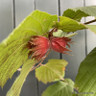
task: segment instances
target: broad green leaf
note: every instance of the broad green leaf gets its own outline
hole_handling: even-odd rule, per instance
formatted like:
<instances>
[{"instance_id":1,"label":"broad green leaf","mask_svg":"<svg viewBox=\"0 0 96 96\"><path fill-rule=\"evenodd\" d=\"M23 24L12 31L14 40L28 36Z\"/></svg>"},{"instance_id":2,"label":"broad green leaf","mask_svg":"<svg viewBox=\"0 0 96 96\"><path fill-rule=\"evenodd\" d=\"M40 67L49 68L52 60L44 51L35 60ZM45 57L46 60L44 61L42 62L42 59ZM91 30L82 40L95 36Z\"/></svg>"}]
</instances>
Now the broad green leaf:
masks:
<instances>
[{"instance_id":1,"label":"broad green leaf","mask_svg":"<svg viewBox=\"0 0 96 96\"><path fill-rule=\"evenodd\" d=\"M94 48L82 62L81 62L79 70L75 81L75 85L78 89L79 92L86 93L81 95L84 96L96 96L96 48Z\"/></svg>"},{"instance_id":2,"label":"broad green leaf","mask_svg":"<svg viewBox=\"0 0 96 96\"><path fill-rule=\"evenodd\" d=\"M80 7L68 9L64 11L63 16L65 16L75 20L80 21L82 17L93 16L95 16L96 18L96 6L87 6L85 7Z\"/></svg>"},{"instance_id":3,"label":"broad green leaf","mask_svg":"<svg viewBox=\"0 0 96 96\"><path fill-rule=\"evenodd\" d=\"M58 30L57 32L53 32L53 36L58 37L72 37L76 35L78 34L76 32L72 33L74 32L70 33L68 33L61 31L63 30Z\"/></svg>"},{"instance_id":4,"label":"broad green leaf","mask_svg":"<svg viewBox=\"0 0 96 96\"><path fill-rule=\"evenodd\" d=\"M50 86L43 92L42 96L72 96L74 87L74 82L70 79L65 79L64 81L60 81Z\"/></svg>"},{"instance_id":5,"label":"broad green leaf","mask_svg":"<svg viewBox=\"0 0 96 96\"><path fill-rule=\"evenodd\" d=\"M25 82L26 78L32 67L36 62L33 60L29 60L23 65L20 75L18 77L15 81L11 88L8 92L6 96L19 96L20 94L20 92L24 82Z\"/></svg>"},{"instance_id":6,"label":"broad green leaf","mask_svg":"<svg viewBox=\"0 0 96 96\"><path fill-rule=\"evenodd\" d=\"M74 20L67 17L61 16L60 17L60 21L59 22L55 22L56 24L54 26L59 29L65 32L74 32L78 30L86 29L86 27L82 24Z\"/></svg>"},{"instance_id":7,"label":"broad green leaf","mask_svg":"<svg viewBox=\"0 0 96 96\"><path fill-rule=\"evenodd\" d=\"M86 25L87 28L96 34L96 25Z\"/></svg>"},{"instance_id":8,"label":"broad green leaf","mask_svg":"<svg viewBox=\"0 0 96 96\"><path fill-rule=\"evenodd\" d=\"M57 21L57 15L51 15L45 12L44 12L37 10L35 11L33 11L29 16L25 18L25 20L21 22L19 26L14 30L13 31L8 37L8 38L4 40L4 43L8 43L8 44L13 41L16 40L18 40L22 38L24 39L26 37L27 38L32 35L44 35L44 33L47 33L50 29L50 27L51 29L55 21Z\"/></svg>"},{"instance_id":9,"label":"broad green leaf","mask_svg":"<svg viewBox=\"0 0 96 96\"><path fill-rule=\"evenodd\" d=\"M37 68L35 73L38 80L41 81L46 84L46 83L54 81L60 79L58 80L63 79L65 71L64 73L64 71L67 64L68 64L67 61L66 61L62 59L63 60L55 59L50 59L47 64L43 65L38 68Z\"/></svg>"},{"instance_id":10,"label":"broad green leaf","mask_svg":"<svg viewBox=\"0 0 96 96\"><path fill-rule=\"evenodd\" d=\"M12 76L21 65L25 63L24 62L28 59L28 48L27 50L26 45L28 41L32 35L43 35L48 32L53 25L53 22L58 20L56 15L51 15L45 12L42 12L37 10L33 12L22 22L21 23L18 27L14 30L13 31L5 40L1 42L0 47L0 86L2 86L3 87L7 80L12 77Z\"/></svg>"}]
</instances>

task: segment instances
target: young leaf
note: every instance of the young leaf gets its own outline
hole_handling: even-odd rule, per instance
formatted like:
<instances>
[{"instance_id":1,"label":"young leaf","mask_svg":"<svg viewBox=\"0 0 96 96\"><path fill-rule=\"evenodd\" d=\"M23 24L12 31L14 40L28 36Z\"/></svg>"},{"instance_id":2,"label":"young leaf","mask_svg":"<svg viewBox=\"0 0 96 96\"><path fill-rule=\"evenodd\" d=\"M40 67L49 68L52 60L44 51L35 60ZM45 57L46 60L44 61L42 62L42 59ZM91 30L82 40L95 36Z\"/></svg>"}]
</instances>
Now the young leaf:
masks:
<instances>
[{"instance_id":1,"label":"young leaf","mask_svg":"<svg viewBox=\"0 0 96 96\"><path fill-rule=\"evenodd\" d=\"M55 84L54 84L50 86L43 92L42 96L72 96L74 86L74 82L70 79L65 79L65 81L60 81Z\"/></svg>"},{"instance_id":2,"label":"young leaf","mask_svg":"<svg viewBox=\"0 0 96 96\"><path fill-rule=\"evenodd\" d=\"M60 21L59 22L55 22L56 24L54 26L59 29L60 29L65 32L74 32L78 30L86 29L86 27L82 24L74 20L64 16L60 16Z\"/></svg>"},{"instance_id":3,"label":"young leaf","mask_svg":"<svg viewBox=\"0 0 96 96\"><path fill-rule=\"evenodd\" d=\"M8 92L6 96L19 96L20 92L24 82L26 79L26 78L32 67L32 66L37 62L33 60L30 60L26 61L26 62L23 66L21 72L19 76L15 81L11 88Z\"/></svg>"},{"instance_id":4,"label":"young leaf","mask_svg":"<svg viewBox=\"0 0 96 96\"><path fill-rule=\"evenodd\" d=\"M72 37L78 34L79 33L74 32L73 34L73 32L69 33L64 32L61 30L56 31L58 32L53 32L53 36L58 37Z\"/></svg>"},{"instance_id":5,"label":"young leaf","mask_svg":"<svg viewBox=\"0 0 96 96\"><path fill-rule=\"evenodd\" d=\"M81 7L69 9L68 8L65 12L64 10L63 16L65 16L75 20L80 21L82 17L93 16L95 16L96 18L96 6L87 6L85 7Z\"/></svg>"},{"instance_id":6,"label":"young leaf","mask_svg":"<svg viewBox=\"0 0 96 96\"><path fill-rule=\"evenodd\" d=\"M36 69L36 73L35 73L38 80L41 81L46 84L47 82L51 82L60 79L58 80L63 79L65 71L64 73L64 71L67 64L68 64L67 61L66 61L62 59L63 60L55 59L50 59L47 64L43 65L40 67Z\"/></svg>"},{"instance_id":7,"label":"young leaf","mask_svg":"<svg viewBox=\"0 0 96 96\"><path fill-rule=\"evenodd\" d=\"M79 92L83 92L86 93L81 95L83 96L96 96L96 48L94 48L82 62L81 62L79 70L75 81L75 84L79 91Z\"/></svg>"},{"instance_id":8,"label":"young leaf","mask_svg":"<svg viewBox=\"0 0 96 96\"><path fill-rule=\"evenodd\" d=\"M28 41L32 35L41 35L47 33L52 26L53 26L53 22L58 20L56 15L51 15L45 12L42 12L37 10L33 12L26 18L25 19L18 27L14 30L13 31L8 37L9 38L5 39L2 43L1 41L0 48L0 86L2 86L3 87L7 80L12 77L12 76L21 65L25 63L24 62L28 59L28 48L27 50L26 45Z\"/></svg>"}]
</instances>

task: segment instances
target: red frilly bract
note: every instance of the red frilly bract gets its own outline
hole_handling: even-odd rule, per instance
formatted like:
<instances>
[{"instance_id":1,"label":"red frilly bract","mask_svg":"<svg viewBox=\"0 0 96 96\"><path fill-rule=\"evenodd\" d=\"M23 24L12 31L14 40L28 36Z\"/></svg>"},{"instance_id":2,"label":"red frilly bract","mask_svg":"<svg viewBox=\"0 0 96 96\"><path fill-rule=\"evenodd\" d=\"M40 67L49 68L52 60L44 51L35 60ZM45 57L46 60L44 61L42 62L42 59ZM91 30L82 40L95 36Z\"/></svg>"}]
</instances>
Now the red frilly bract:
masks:
<instances>
[{"instance_id":1,"label":"red frilly bract","mask_svg":"<svg viewBox=\"0 0 96 96\"><path fill-rule=\"evenodd\" d=\"M50 47L48 38L41 36L32 36L29 42L28 43L27 47L29 48L30 52L29 53L29 57L31 54L33 59L34 58L38 60L40 60L47 52Z\"/></svg>"},{"instance_id":2,"label":"red frilly bract","mask_svg":"<svg viewBox=\"0 0 96 96\"><path fill-rule=\"evenodd\" d=\"M52 37L51 40L51 48L55 51L60 53L67 54L65 51L72 51L68 49L67 50L66 46L70 47L70 45L68 43L72 40L70 38L64 37Z\"/></svg>"},{"instance_id":3,"label":"red frilly bract","mask_svg":"<svg viewBox=\"0 0 96 96\"><path fill-rule=\"evenodd\" d=\"M67 54L65 51L72 51L68 49L67 50L66 46L70 47L70 45L68 43L72 40L70 38L64 37L53 37L53 36L49 38L47 38L43 36L32 36L27 45L28 49L30 50L29 55L30 56L31 54L33 59L34 57L36 60L40 60L41 58L45 56L45 55L49 49L53 49L55 51L60 53Z\"/></svg>"}]
</instances>

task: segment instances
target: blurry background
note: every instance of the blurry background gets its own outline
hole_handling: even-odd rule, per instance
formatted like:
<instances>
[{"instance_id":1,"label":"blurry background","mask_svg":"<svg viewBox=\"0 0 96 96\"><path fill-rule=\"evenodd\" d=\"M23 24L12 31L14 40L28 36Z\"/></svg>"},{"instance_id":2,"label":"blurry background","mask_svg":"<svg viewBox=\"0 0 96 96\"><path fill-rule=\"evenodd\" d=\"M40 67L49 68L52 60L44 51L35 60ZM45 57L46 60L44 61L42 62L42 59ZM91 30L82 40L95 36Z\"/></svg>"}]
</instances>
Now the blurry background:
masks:
<instances>
[{"instance_id":1,"label":"blurry background","mask_svg":"<svg viewBox=\"0 0 96 96\"><path fill-rule=\"evenodd\" d=\"M45 11L51 14L54 14L61 15L65 9L70 8L79 7L91 5L96 5L96 0L0 0L0 42L5 38L8 36L8 35L27 15L34 10L38 9L42 11ZM74 43L71 47L72 53L73 56L68 56L64 55L60 56L60 54L55 52L52 52L49 57L44 61L47 62L48 58L56 58L65 59L69 62L68 66L66 70L66 78L70 78L73 80L75 80L76 75L78 71L78 66L79 68L80 63L89 52L95 47L96 43L96 36L95 34L87 30L83 30L78 32L78 35L73 38ZM19 96L41 96L41 94L45 88L49 85L45 85L42 83L37 81L37 80L35 77L35 76L34 72L31 72L28 76L24 85L22 89L21 95ZM6 92L8 91L16 77L19 75L19 72L16 72L13 77L12 80L8 80L8 81L4 87L3 90L0 87L0 96L5 96ZM87 18L88 21L92 19L93 17L89 18ZM81 21L83 22L86 20L84 19Z\"/></svg>"}]
</instances>

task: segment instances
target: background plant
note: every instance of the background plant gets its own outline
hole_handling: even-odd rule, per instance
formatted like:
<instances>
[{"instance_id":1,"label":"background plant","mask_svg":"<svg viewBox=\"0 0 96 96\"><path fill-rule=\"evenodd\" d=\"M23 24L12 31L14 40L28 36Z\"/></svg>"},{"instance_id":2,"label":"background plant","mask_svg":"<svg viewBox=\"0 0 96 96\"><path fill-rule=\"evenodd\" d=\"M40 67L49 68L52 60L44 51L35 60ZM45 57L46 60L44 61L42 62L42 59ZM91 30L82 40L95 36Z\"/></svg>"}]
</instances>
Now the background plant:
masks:
<instances>
[{"instance_id":1,"label":"background plant","mask_svg":"<svg viewBox=\"0 0 96 96\"><path fill-rule=\"evenodd\" d=\"M84 23L85 24L80 23L80 19L81 21L82 17L93 16L95 17L96 12L96 7L94 6L89 6L91 7L86 7L71 9L64 11L63 15L58 17L57 15L51 15L45 12L42 12L37 10L33 12L8 36L9 37L2 42L1 41L0 48L0 83L1 87L3 87L7 80L12 77L12 76L22 64L22 69L20 74L7 94L7 96L19 96L22 86L29 72L35 69L36 69L36 75L37 79L45 83L49 82L53 82L56 81L56 83L47 88L43 94L41 95L46 96L68 96L75 95L75 93L73 91L74 87L78 92L89 92L89 94L79 94L77 95L91 96L95 95L95 85L96 87L95 80L95 58L96 58L95 54L96 48L89 54L81 64L79 70L78 74L75 81L75 87L73 81L70 79L63 79L65 71L64 73L64 71L67 64L67 61L63 60L57 60L55 59L49 60L47 64L43 65L42 66L43 60L38 64L38 61L35 59L29 59L28 56L29 50L26 46L31 36L45 36L46 38L48 37L47 33L51 30L55 28L57 29L56 32L54 32L53 36L61 37L71 37L75 35L77 30L88 29L93 30L91 31L96 32L96 30L95 25L88 25L88 24L96 21L95 19L91 21ZM59 22L58 20L59 17Z\"/></svg>"}]
</instances>

